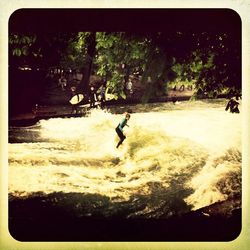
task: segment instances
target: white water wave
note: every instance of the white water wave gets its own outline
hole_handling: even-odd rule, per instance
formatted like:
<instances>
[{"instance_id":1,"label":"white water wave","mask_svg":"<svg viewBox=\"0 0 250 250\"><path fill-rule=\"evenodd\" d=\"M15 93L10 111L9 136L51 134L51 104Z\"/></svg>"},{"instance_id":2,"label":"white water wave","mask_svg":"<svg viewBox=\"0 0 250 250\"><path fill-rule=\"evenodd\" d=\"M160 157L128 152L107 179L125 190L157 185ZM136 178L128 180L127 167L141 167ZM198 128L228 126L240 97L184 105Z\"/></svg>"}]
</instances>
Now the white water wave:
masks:
<instances>
[{"instance_id":1,"label":"white water wave","mask_svg":"<svg viewBox=\"0 0 250 250\"><path fill-rule=\"evenodd\" d=\"M225 177L240 176L241 164L241 114L236 115L224 112L223 106L212 108L203 108L187 110L158 110L157 112L133 113L129 122L129 127L124 128L127 138L119 149L115 149L118 139L115 132L115 128L123 116L113 114L99 110L92 112L89 117L75 118L59 118L40 121L39 137L43 138L43 142L21 143L9 144L9 193L19 196L25 196L37 192L51 193L56 192L72 192L96 194L107 196L115 200L128 200L135 195L151 195L153 191L152 183L160 183L161 188L167 190L176 188L173 182L182 189L191 190L189 195L185 198L186 203L196 208L227 198L231 193L240 192L241 186L233 185L230 181L226 184Z\"/></svg>"}]
</instances>

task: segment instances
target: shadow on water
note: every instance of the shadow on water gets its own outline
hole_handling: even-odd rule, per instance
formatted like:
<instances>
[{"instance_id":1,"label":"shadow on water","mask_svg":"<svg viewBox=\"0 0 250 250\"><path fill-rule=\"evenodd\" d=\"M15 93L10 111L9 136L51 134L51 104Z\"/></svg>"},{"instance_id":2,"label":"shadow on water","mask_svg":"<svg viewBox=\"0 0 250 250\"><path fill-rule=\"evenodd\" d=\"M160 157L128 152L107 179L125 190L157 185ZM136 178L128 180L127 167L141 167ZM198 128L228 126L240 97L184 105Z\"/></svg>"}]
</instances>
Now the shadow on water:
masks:
<instances>
[{"instance_id":1,"label":"shadow on water","mask_svg":"<svg viewBox=\"0 0 250 250\"><path fill-rule=\"evenodd\" d=\"M184 199L194 192L192 189L185 187L185 183L191 177L189 175L177 173L172 175L170 183L166 188L161 182L155 181L148 181L144 186L150 191L145 195L137 193L130 196L129 200L118 201L114 198L99 194L90 194L73 192L69 193L57 192L46 194L42 192L33 193L25 197L19 197L9 195L9 229L12 236L19 241L225 241L234 239L239 234L241 227L241 213L240 209L235 210L229 218L222 217L218 211L216 216L208 216L210 209L198 212L191 211L191 207L184 202Z\"/></svg>"},{"instance_id":2,"label":"shadow on water","mask_svg":"<svg viewBox=\"0 0 250 250\"><path fill-rule=\"evenodd\" d=\"M194 192L192 189L185 187L185 183L190 177L189 175L177 173L171 177L171 181L167 187L160 182L156 181L149 181L144 185L149 191L146 196L136 193L130 196L129 200L118 201L114 198L99 194L90 194L73 192L69 193L57 192L46 194L42 192L33 193L25 197L18 197L9 195L9 229L12 236L19 241L227 241L232 240L239 235L241 228L241 210L237 207L231 208L235 202L234 198L231 203L227 201L226 206L219 204L214 206L215 216L209 215L211 211L210 207L191 211L191 207L184 202L184 199ZM227 206L233 214L228 217L222 216L225 213L220 209Z\"/></svg>"},{"instance_id":3,"label":"shadow on water","mask_svg":"<svg viewBox=\"0 0 250 250\"><path fill-rule=\"evenodd\" d=\"M19 241L201 241L216 240L220 241L231 240L236 237L240 230L240 211L235 213L230 219L219 217L208 217L203 215L203 213L189 212L190 207L183 203L183 198L190 191L178 191L178 194L174 193L174 182L172 187L172 191L166 191L160 194L158 185L151 183L153 193L151 197L139 196L132 197L131 200L123 202L112 202L108 197L96 194L64 193L55 193L47 195L40 193L35 193L32 197L19 199L9 196L9 229L12 236ZM142 211L155 202L159 204L152 211L135 214L139 211ZM171 195L176 197L170 197L171 203L167 200L159 202L159 196L167 196ZM176 211L175 215L168 212L170 211ZM177 214L182 209L183 215ZM156 194L153 190L157 188Z\"/></svg>"},{"instance_id":4,"label":"shadow on water","mask_svg":"<svg viewBox=\"0 0 250 250\"><path fill-rule=\"evenodd\" d=\"M24 143L41 142L45 142L46 140L47 139L43 139L40 135L40 127L39 123L35 124L35 125L27 127L13 127L9 129L9 133L8 140L9 138L9 143Z\"/></svg>"},{"instance_id":5,"label":"shadow on water","mask_svg":"<svg viewBox=\"0 0 250 250\"><path fill-rule=\"evenodd\" d=\"M191 207L184 202L184 198L188 196L192 191L185 189L180 181L172 181L168 188L164 187L160 182L148 182L146 184L150 190L149 195L133 194L129 200L121 201L114 201L109 197L98 194L66 193L60 192L52 193L47 195L40 192L34 193L30 196L21 198L9 195L9 230L13 237L22 241L46 241L51 240L70 241L91 241L89 240L102 241L137 240L159 240L170 239L168 235L165 239L165 232L169 219L173 217L177 217L190 211Z\"/></svg>"}]
</instances>

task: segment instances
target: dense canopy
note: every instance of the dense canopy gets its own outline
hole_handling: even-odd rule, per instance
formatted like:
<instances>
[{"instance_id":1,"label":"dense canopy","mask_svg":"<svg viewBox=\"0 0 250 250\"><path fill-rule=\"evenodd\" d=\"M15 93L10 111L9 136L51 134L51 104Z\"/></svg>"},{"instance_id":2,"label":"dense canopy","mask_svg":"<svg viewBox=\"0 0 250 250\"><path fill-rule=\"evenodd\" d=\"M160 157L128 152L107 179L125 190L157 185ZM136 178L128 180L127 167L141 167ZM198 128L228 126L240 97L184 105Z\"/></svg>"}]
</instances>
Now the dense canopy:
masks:
<instances>
[{"instance_id":1,"label":"dense canopy","mask_svg":"<svg viewBox=\"0 0 250 250\"><path fill-rule=\"evenodd\" d=\"M9 35L9 63L11 68L25 67L47 71L54 67L59 67L64 70L76 70L84 75L80 85L82 92L89 92L89 80L91 75L100 77L114 95L118 98L126 98L124 86L131 75L136 75L144 86L146 90L141 100L145 102L151 97L161 95L166 92L169 85L173 86L178 82L188 83L194 86L196 97L205 96L210 98L215 97L219 94L231 91L241 93L241 25L239 16L235 12L228 10L170 10L166 9L160 10L97 10L23 10L13 14L10 20Z\"/></svg>"}]
</instances>

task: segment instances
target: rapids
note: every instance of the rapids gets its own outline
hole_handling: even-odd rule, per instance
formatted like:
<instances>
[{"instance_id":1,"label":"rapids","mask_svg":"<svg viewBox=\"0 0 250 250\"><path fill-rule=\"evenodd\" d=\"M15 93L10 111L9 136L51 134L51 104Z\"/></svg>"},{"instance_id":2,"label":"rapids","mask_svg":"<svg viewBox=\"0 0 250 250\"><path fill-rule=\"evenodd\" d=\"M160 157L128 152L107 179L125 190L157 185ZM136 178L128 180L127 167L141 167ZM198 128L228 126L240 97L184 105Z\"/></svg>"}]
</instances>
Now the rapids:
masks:
<instances>
[{"instance_id":1,"label":"rapids","mask_svg":"<svg viewBox=\"0 0 250 250\"><path fill-rule=\"evenodd\" d=\"M109 198L110 204L133 203L137 200L144 200L145 205L137 208L129 216L142 216L149 217L154 213L180 213L187 210L199 208L241 193L241 114L232 114L225 111L225 100L209 101L182 102L176 105L169 103L125 106L121 107L112 107L105 111L96 109L84 117L72 118L54 118L47 120L40 120L35 126L19 128L9 127L9 195L21 197L26 197L38 192L49 194L57 192L91 194ZM114 129L123 117L122 112L129 108L133 110L132 114L125 131L127 138L119 149L115 149L118 139Z\"/></svg>"}]
</instances>

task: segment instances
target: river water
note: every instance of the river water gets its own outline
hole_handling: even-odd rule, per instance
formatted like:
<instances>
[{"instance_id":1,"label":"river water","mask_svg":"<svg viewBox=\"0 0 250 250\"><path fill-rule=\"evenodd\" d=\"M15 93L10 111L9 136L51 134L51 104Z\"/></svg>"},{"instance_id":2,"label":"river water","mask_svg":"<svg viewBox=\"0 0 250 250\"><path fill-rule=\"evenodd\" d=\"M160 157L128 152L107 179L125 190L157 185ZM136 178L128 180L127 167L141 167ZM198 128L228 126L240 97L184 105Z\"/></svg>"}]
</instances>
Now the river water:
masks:
<instances>
[{"instance_id":1,"label":"river water","mask_svg":"<svg viewBox=\"0 0 250 250\"><path fill-rule=\"evenodd\" d=\"M84 211L88 214L94 214L94 210L99 208L101 215L108 216L118 212L118 210L130 218L138 217L155 218L179 214L196 209L241 194L241 114L232 114L225 111L226 100L220 99L212 101L181 102L177 104L167 103L111 107L107 110L92 110L86 117L68 118L53 118L46 120L41 120L33 126L27 127L9 127L9 194L16 197L28 197L38 192L48 195L53 193L70 194L80 194L87 199L92 201ZM132 114L125 131L127 138L119 149L115 147L118 141L115 128L123 116L122 112L131 108ZM87 202L83 198L81 206Z\"/></svg>"}]
</instances>

